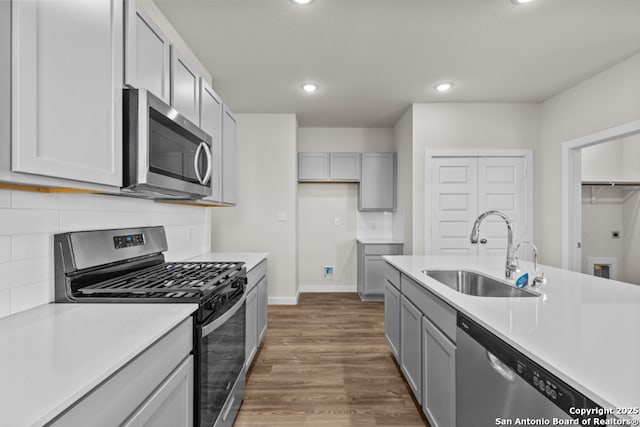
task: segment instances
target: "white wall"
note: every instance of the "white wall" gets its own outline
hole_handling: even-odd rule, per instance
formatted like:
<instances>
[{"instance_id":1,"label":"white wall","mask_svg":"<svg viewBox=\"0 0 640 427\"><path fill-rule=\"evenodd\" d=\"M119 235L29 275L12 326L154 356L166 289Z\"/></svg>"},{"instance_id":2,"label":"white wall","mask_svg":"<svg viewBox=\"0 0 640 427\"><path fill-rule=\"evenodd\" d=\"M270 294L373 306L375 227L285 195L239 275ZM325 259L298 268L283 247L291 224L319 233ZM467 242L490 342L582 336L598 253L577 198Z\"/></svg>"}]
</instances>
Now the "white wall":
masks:
<instances>
[{"instance_id":1,"label":"white wall","mask_svg":"<svg viewBox=\"0 0 640 427\"><path fill-rule=\"evenodd\" d=\"M541 104L541 118L539 154L536 158L536 189L535 233L541 255L541 261L549 265L562 266L562 223L561 146L563 142L635 120L640 119L640 53L632 57L549 99Z\"/></svg>"},{"instance_id":2,"label":"white wall","mask_svg":"<svg viewBox=\"0 0 640 427\"><path fill-rule=\"evenodd\" d=\"M237 114L238 174L238 203L236 207L216 209L212 212L212 250L226 252L269 252L268 290L270 303L293 303L297 301L298 289L296 265L297 243L296 235L297 231L297 158L296 154L297 122L295 114ZM282 222L276 219L279 212L287 217Z\"/></svg>"},{"instance_id":3,"label":"white wall","mask_svg":"<svg viewBox=\"0 0 640 427\"><path fill-rule=\"evenodd\" d=\"M372 232L365 227L375 224L378 232L386 232L389 227L393 228L393 220L387 222L385 217L371 213L357 212L358 198L358 185L351 183L333 183L329 184L303 183L298 185L298 206L299 212L298 241L299 281L302 291L355 291L357 278L356 239L358 232ZM393 151L392 129L384 128L300 128L298 134L298 152L382 152ZM323 279L323 266L334 266L334 280ZM339 219L340 225L335 224L335 218Z\"/></svg>"},{"instance_id":4,"label":"white wall","mask_svg":"<svg viewBox=\"0 0 640 427\"><path fill-rule=\"evenodd\" d=\"M425 165L424 159L426 149L534 149L534 157L539 138L539 105L534 103L434 103L432 104L413 104L412 193L413 202L411 220L413 254L424 254L424 183ZM534 228L534 237L538 233Z\"/></svg>"},{"instance_id":5,"label":"white wall","mask_svg":"<svg viewBox=\"0 0 640 427\"><path fill-rule=\"evenodd\" d=\"M640 134L636 134L628 137L591 146L581 149L582 181L629 181L640 182L640 168L638 165L638 159L640 159Z\"/></svg>"},{"instance_id":6,"label":"white wall","mask_svg":"<svg viewBox=\"0 0 640 427\"><path fill-rule=\"evenodd\" d=\"M152 201L102 195L80 194L52 194L31 192L0 190L0 290L0 317L28 309L52 301L54 294L53 235L60 232L95 229L162 225L166 227L169 250L165 256L170 260L182 260L208 251L209 220L206 208L156 203Z\"/></svg>"},{"instance_id":7,"label":"white wall","mask_svg":"<svg viewBox=\"0 0 640 427\"><path fill-rule=\"evenodd\" d=\"M618 271L617 280L625 281L625 246L627 238L625 229L623 225L623 202L625 193L622 189L614 187L604 187L594 186L596 191L601 190L592 204L591 186L584 186L582 197L582 273L593 274L588 269L588 257L611 257L616 258ZM612 230L621 232L619 239L612 239L611 234Z\"/></svg>"},{"instance_id":8,"label":"white wall","mask_svg":"<svg viewBox=\"0 0 640 427\"><path fill-rule=\"evenodd\" d=\"M413 216L413 172L413 106L410 106L393 128L393 133L394 149L397 153L397 160L398 164L397 173L397 200L398 210L403 213L404 219L403 231L404 239L404 254L409 255L414 254L414 241L412 232ZM422 197L417 203L421 203Z\"/></svg>"}]
</instances>

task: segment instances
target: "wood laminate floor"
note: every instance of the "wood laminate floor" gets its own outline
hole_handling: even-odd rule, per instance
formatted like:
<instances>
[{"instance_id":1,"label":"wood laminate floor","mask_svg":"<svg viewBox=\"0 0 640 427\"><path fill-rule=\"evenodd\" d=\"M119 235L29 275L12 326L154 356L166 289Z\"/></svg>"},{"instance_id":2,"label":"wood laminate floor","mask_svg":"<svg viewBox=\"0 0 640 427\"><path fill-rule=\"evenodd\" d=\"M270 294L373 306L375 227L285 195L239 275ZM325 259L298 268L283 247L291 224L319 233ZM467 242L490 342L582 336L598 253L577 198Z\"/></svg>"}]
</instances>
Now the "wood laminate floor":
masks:
<instances>
[{"instance_id":1,"label":"wood laminate floor","mask_svg":"<svg viewBox=\"0 0 640 427\"><path fill-rule=\"evenodd\" d=\"M302 294L298 306L269 306L267 335L248 375L246 394L234 426L428 426L399 371L384 337L383 302L361 302L356 294L344 293Z\"/></svg>"}]
</instances>

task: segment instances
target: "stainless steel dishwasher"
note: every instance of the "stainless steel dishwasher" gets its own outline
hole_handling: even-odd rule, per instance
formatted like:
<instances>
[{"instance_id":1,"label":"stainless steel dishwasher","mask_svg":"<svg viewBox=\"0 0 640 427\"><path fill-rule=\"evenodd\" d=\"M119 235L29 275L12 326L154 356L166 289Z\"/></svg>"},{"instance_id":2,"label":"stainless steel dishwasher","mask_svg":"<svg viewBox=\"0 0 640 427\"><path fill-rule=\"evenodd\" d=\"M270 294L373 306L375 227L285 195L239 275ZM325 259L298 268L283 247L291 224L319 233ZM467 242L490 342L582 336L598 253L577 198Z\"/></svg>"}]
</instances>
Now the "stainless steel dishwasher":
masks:
<instances>
[{"instance_id":1,"label":"stainless steel dishwasher","mask_svg":"<svg viewBox=\"0 0 640 427\"><path fill-rule=\"evenodd\" d=\"M572 408L579 409L592 408L598 410L600 407L570 386L510 346L464 315L458 313L457 326L456 378L456 411L457 427L509 425L508 421L503 424L498 420L509 420L516 426L516 419L531 419L540 420L544 423L531 425L553 425L553 419L571 420L580 417L569 414ZM585 418L599 418L591 415Z\"/></svg>"}]
</instances>

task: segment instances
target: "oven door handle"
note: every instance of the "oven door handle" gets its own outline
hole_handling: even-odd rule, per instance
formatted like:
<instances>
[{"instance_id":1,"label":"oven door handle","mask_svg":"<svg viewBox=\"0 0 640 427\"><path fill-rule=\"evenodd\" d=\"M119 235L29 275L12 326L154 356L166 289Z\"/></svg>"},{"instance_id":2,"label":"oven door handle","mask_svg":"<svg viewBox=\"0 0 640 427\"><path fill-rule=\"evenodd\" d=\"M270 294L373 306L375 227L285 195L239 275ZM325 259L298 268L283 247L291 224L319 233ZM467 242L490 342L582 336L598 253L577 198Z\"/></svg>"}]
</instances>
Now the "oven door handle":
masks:
<instances>
[{"instance_id":1,"label":"oven door handle","mask_svg":"<svg viewBox=\"0 0 640 427\"><path fill-rule=\"evenodd\" d=\"M212 322L206 325L202 329L202 339L208 335L219 327L231 318L240 308L244 303L246 298L244 293L241 298L236 302L236 304L221 316Z\"/></svg>"}]
</instances>

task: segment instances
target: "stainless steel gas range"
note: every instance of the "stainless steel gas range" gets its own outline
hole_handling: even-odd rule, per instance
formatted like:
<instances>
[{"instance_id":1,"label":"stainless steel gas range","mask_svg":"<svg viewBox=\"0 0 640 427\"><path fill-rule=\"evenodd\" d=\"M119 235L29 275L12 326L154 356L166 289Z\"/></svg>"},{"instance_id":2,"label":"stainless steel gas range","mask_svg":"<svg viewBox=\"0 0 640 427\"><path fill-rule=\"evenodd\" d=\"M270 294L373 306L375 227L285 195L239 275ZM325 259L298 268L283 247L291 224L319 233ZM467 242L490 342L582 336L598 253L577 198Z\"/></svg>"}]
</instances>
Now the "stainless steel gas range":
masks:
<instances>
[{"instance_id":1,"label":"stainless steel gas range","mask_svg":"<svg viewBox=\"0 0 640 427\"><path fill-rule=\"evenodd\" d=\"M194 425L199 427L232 426L243 398L245 385L245 300L246 272L243 262L165 262L163 253L168 249L163 226L135 228L70 232L54 235L55 274L55 302L84 303L103 303L107 302L128 303L197 303L199 307L194 314L194 356L195 360Z\"/></svg>"}]
</instances>

